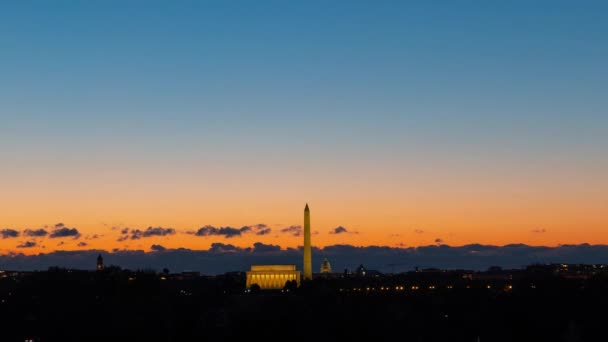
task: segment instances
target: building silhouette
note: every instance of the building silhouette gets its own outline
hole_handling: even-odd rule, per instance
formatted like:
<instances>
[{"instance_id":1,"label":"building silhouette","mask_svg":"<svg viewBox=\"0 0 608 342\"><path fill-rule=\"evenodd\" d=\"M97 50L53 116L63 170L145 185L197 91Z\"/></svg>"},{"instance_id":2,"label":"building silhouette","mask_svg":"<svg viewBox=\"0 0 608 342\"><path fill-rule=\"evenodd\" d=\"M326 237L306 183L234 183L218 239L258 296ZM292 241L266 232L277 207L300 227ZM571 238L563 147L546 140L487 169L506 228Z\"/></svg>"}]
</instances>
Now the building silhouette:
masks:
<instances>
[{"instance_id":1,"label":"building silhouette","mask_svg":"<svg viewBox=\"0 0 608 342\"><path fill-rule=\"evenodd\" d=\"M355 272L356 275L360 277L362 277L366 276L367 272L366 268L361 264L357 267L357 268Z\"/></svg>"},{"instance_id":2,"label":"building silhouette","mask_svg":"<svg viewBox=\"0 0 608 342\"><path fill-rule=\"evenodd\" d=\"M103 264L103 259L101 255L99 253L97 260L97 265L96 267L97 271L102 271L104 267Z\"/></svg>"}]
</instances>

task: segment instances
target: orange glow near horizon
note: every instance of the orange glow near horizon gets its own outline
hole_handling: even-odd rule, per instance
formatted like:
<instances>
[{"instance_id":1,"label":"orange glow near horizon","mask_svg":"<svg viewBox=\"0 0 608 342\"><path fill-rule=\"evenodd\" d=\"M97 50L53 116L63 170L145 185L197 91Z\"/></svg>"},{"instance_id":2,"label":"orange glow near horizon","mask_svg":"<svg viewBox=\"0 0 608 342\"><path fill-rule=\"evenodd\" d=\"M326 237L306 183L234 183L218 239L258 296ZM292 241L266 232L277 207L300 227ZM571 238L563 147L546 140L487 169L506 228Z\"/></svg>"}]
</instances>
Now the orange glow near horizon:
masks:
<instances>
[{"instance_id":1,"label":"orange glow near horizon","mask_svg":"<svg viewBox=\"0 0 608 342\"><path fill-rule=\"evenodd\" d=\"M345 175L340 170L320 165L294 173L291 167L267 168L238 173L228 169L199 171L204 167L181 169L119 170L110 167L94 169L77 169L64 174L46 170L15 174L5 179L4 191L11 196L0 196L0 229L10 228L20 231L52 226L60 222L77 229L82 236L79 240L21 237L0 239L0 253L16 252L30 254L64 250L95 249L134 249L149 250L153 243L169 248L208 249L212 243L232 244L239 247L250 247L256 242L294 248L303 244L303 238L280 232L283 227L303 224L304 203L308 202L311 208L312 242L315 247L342 244L361 246L378 245L394 247L414 247L441 243L455 246L475 243L501 245L517 243L551 246L583 243L608 244L608 184L588 182L586 177L570 178L569 171L527 173L523 170L509 173L497 167L468 173L455 167L446 171L400 166L387 173L364 164ZM232 238L217 236L197 237L187 233L206 225L238 227L266 223L272 231L266 235L245 234ZM175 235L119 241L120 231L111 227L145 230L149 226L175 229ZM36 241L36 248L15 248L26 241ZM347 232L331 234L332 230L341 225ZM86 246L76 246L84 241Z\"/></svg>"},{"instance_id":2,"label":"orange glow near horizon","mask_svg":"<svg viewBox=\"0 0 608 342\"><path fill-rule=\"evenodd\" d=\"M535 208L531 202L521 201L516 204L481 202L437 202L438 208L432 208L430 199L418 198L381 204L369 199L365 201L345 200L333 206L328 202L310 202L312 219L313 245L318 248L338 244L348 244L358 246L377 245L395 247L412 247L439 244L456 246L474 243L501 245L516 243L551 246L582 243L599 244L608 243L605 231L604 206L570 207L558 201L545 201ZM232 244L238 247L251 247L256 242L279 245L283 248L295 248L303 244L303 237L281 232L283 228L303 223L303 204L286 200L275 203L248 201L244 199L231 201L232 207L228 203L204 201L197 206L162 200L145 204L113 201L112 205L92 199L81 203L78 210L65 210L64 203L51 203L35 215L27 215L26 210L15 207L9 209L10 216L4 218L3 227L19 230L43 228L51 232L55 223L62 222L69 228L76 227L81 234L81 238L35 238L22 236L0 240L0 253L12 252L34 254L62 250L100 249L108 251L115 249L150 250L151 245L156 244L169 248L209 249L212 243ZM220 236L194 236L193 232L204 225L238 227L265 223L271 230L270 234L260 235L250 232L231 238ZM123 228L144 230L149 226L175 229L175 234L117 241ZM36 241L36 248L15 248L19 244L27 241ZM332 231L339 226L346 228L346 232L336 234ZM61 213L58 220L53 213ZM84 241L86 246L77 246Z\"/></svg>"}]
</instances>

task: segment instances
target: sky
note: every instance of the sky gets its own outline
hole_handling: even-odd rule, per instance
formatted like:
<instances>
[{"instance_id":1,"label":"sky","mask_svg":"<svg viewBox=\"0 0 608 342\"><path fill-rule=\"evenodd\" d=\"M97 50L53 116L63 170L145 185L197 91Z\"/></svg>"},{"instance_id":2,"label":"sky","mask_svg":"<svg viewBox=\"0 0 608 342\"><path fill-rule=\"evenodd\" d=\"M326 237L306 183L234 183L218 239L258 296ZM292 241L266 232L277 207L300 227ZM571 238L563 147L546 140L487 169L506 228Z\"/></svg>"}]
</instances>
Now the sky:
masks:
<instances>
[{"instance_id":1,"label":"sky","mask_svg":"<svg viewBox=\"0 0 608 342\"><path fill-rule=\"evenodd\" d=\"M215 244L228 244L239 250L267 244L293 250L302 245L303 208L307 202L311 208L312 242L317 249L334 246L413 248L424 246L481 244L499 246L518 244L554 247L573 244L608 245L608 123L606 85L608 78L608 4L604 1L254 1L57 1L17 1L0 3L0 255L31 255L61 251L153 251L153 244L166 249L211 250Z\"/></svg>"}]
</instances>

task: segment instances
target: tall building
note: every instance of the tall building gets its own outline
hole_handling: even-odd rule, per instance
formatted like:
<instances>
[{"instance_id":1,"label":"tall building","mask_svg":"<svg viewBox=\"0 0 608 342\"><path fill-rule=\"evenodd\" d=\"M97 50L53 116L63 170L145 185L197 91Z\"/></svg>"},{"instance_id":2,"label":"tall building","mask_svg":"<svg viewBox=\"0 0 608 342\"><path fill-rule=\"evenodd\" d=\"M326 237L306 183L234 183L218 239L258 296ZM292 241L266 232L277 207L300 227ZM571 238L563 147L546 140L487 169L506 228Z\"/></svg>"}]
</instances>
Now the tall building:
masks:
<instances>
[{"instance_id":1,"label":"tall building","mask_svg":"<svg viewBox=\"0 0 608 342\"><path fill-rule=\"evenodd\" d=\"M99 253L97 260L97 268L96 266L97 271L99 271L103 270L103 259L101 255Z\"/></svg>"},{"instance_id":2,"label":"tall building","mask_svg":"<svg viewBox=\"0 0 608 342\"><path fill-rule=\"evenodd\" d=\"M310 216L310 211L307 203L304 212L304 240L303 263L303 280L312 280L312 266L311 243L311 239Z\"/></svg>"}]
</instances>

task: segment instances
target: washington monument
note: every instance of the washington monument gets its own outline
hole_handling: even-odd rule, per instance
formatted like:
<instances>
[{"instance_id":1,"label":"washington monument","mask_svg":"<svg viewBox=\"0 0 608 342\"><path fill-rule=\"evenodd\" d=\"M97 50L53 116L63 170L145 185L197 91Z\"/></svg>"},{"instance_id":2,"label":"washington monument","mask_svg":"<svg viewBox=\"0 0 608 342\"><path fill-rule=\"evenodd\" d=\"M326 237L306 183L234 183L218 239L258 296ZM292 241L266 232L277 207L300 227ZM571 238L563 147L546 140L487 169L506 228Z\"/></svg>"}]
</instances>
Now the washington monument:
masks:
<instances>
[{"instance_id":1,"label":"washington monument","mask_svg":"<svg viewBox=\"0 0 608 342\"><path fill-rule=\"evenodd\" d=\"M307 203L304 212L304 242L303 265L303 280L312 280L312 269L311 246L311 240L310 217L310 213L309 208Z\"/></svg>"}]
</instances>

